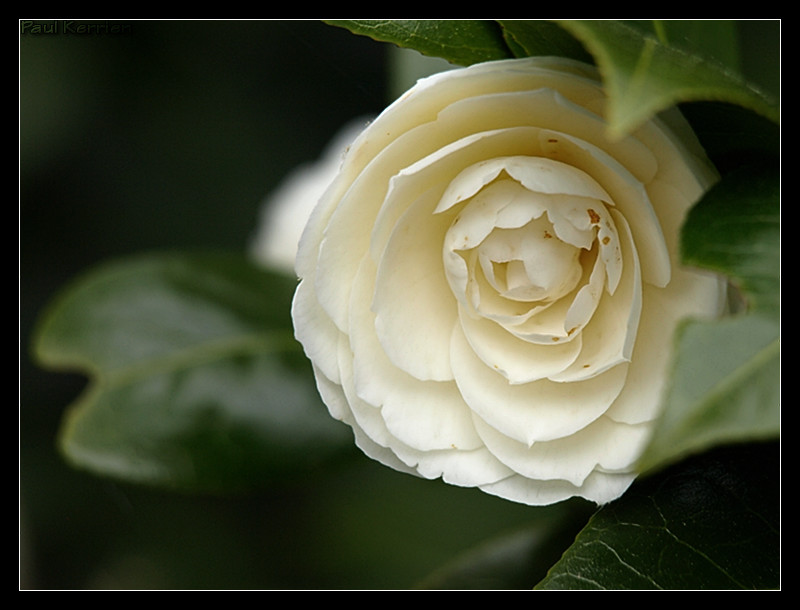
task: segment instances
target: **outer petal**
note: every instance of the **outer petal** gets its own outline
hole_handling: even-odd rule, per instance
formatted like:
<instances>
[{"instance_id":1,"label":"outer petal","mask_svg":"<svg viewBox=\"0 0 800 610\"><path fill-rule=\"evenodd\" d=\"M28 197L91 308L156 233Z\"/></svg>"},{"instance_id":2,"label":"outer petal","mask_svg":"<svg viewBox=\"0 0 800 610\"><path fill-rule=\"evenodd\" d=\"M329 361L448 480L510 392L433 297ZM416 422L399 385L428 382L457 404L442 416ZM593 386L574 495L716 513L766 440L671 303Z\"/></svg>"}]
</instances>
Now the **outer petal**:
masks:
<instances>
[{"instance_id":1,"label":"outer petal","mask_svg":"<svg viewBox=\"0 0 800 610\"><path fill-rule=\"evenodd\" d=\"M339 383L338 346L342 333L327 316L320 306L315 294L313 283L307 279L300 282L294 296L292 306L292 315L295 331L295 336L302 345L307 356L326 377L335 383Z\"/></svg>"},{"instance_id":2,"label":"outer petal","mask_svg":"<svg viewBox=\"0 0 800 610\"><path fill-rule=\"evenodd\" d=\"M380 408L367 404L355 394L352 371L348 369L349 361L342 362L343 392L355 418L351 425L354 429L359 447L376 460L389 465L399 460L402 465L396 469L406 472L410 469L424 478L435 478L440 477L453 484L474 487L495 482L511 474L510 470L492 455L484 445L472 450L464 451L456 447L443 450L423 451L409 446L393 435L384 421Z\"/></svg>"},{"instance_id":3,"label":"outer petal","mask_svg":"<svg viewBox=\"0 0 800 610\"><path fill-rule=\"evenodd\" d=\"M388 357L397 368L420 380L445 381L452 379L449 349L449 336L458 316L457 303L450 295L442 264L440 241L449 221L448 216L430 216L430 206L437 198L427 193L414 203L397 223L373 279L375 287L374 295L362 295L370 301L376 316L374 329ZM410 294L416 295L413 299L408 298Z\"/></svg>"},{"instance_id":4,"label":"outer petal","mask_svg":"<svg viewBox=\"0 0 800 610\"><path fill-rule=\"evenodd\" d=\"M649 436L649 427L641 425L637 426L619 424L602 416L585 428L566 437L549 441L536 442L530 446L513 441L476 417L476 426L491 453L515 472L527 478L539 480L565 480L579 488L588 476L596 469L613 472L629 472L640 455Z\"/></svg>"},{"instance_id":5,"label":"outer petal","mask_svg":"<svg viewBox=\"0 0 800 610\"><path fill-rule=\"evenodd\" d=\"M382 418L389 433L409 447L422 451L449 449L473 450L483 446L473 424L470 412L453 382L422 381L395 367L383 351L374 330L375 316L369 308L371 289L375 271L374 264L369 257L365 257L354 284L351 303L350 343L353 355L353 387L358 398L380 409ZM449 323L451 328L456 322L452 318Z\"/></svg>"},{"instance_id":6,"label":"outer petal","mask_svg":"<svg viewBox=\"0 0 800 610\"><path fill-rule=\"evenodd\" d=\"M465 487L477 487L494 483L512 475L513 471L499 461L484 445L479 448L471 451L441 451L420 453L412 456L408 454L403 456L407 463L414 465L418 474L428 479L441 478L446 482L455 485Z\"/></svg>"},{"instance_id":7,"label":"outer petal","mask_svg":"<svg viewBox=\"0 0 800 610\"><path fill-rule=\"evenodd\" d=\"M513 501L536 506L548 505L574 497L581 497L598 504L605 504L621 496L635 479L635 474L610 474L594 471L584 482L581 486L577 487L566 481L556 480L545 481L528 479L520 475L515 475L493 484L481 486L482 491Z\"/></svg>"}]
</instances>

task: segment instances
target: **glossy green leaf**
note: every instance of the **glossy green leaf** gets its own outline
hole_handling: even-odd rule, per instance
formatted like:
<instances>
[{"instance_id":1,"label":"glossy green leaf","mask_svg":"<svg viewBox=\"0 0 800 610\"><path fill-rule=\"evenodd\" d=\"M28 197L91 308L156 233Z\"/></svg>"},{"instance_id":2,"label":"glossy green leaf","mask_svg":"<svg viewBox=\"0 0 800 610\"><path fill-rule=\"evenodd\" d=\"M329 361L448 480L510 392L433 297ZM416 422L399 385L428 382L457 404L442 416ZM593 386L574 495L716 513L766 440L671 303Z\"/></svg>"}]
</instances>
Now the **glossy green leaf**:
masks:
<instances>
[{"instance_id":1,"label":"glossy green leaf","mask_svg":"<svg viewBox=\"0 0 800 610\"><path fill-rule=\"evenodd\" d=\"M65 457L77 467L129 481L190 490L230 490L261 487L286 474L306 470L352 444L344 427L331 420L317 396L307 361L292 336L289 311L295 280L266 272L239 256L204 254L141 257L103 266L79 280L58 298L40 324L34 343L35 355L43 366L86 374L91 382L66 415L58 438Z\"/></svg>"},{"instance_id":2,"label":"glossy green leaf","mask_svg":"<svg viewBox=\"0 0 800 610\"><path fill-rule=\"evenodd\" d=\"M779 449L774 443L736 447L710 453L636 484L621 498L599 510L537 588L542 589L768 589L780 586Z\"/></svg>"},{"instance_id":3,"label":"glossy green leaf","mask_svg":"<svg viewBox=\"0 0 800 610\"><path fill-rule=\"evenodd\" d=\"M496 22L485 20L329 20L325 23L345 28L356 34L367 36L377 41L392 43L401 47L414 49L425 55L443 58L456 65L469 65L476 63L513 57L500 29Z\"/></svg>"},{"instance_id":4,"label":"glossy green leaf","mask_svg":"<svg viewBox=\"0 0 800 610\"><path fill-rule=\"evenodd\" d=\"M678 103L701 101L721 101L742 106L758 113L775 122L779 122L779 108L777 100L744 79L730 63L736 61L733 51L721 51L732 44L731 34L723 34L725 22L679 22L670 25L669 31L661 25L644 22L633 23L608 20L569 20L557 22L583 43L595 58L609 93L608 121L612 135L623 135L658 113ZM694 43L704 38L716 38L716 43ZM678 28L684 28L686 34L678 36Z\"/></svg>"}]
</instances>

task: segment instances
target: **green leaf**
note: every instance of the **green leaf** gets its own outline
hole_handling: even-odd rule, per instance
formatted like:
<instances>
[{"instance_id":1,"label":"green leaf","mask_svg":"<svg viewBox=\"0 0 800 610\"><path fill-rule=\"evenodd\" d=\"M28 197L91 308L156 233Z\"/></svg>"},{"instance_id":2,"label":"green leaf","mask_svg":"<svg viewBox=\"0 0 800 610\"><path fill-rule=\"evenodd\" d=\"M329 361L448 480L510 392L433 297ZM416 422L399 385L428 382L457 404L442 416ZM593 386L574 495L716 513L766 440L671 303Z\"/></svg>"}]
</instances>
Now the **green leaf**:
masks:
<instances>
[{"instance_id":1,"label":"green leaf","mask_svg":"<svg viewBox=\"0 0 800 610\"><path fill-rule=\"evenodd\" d=\"M657 422L652 439L640 462L642 471L675 461L691 453L696 453L719 444L759 440L778 437L780 429L780 348L776 325L763 317L752 315L726 319L720 322L689 322L680 330L676 360L662 415Z\"/></svg>"},{"instance_id":2,"label":"green leaf","mask_svg":"<svg viewBox=\"0 0 800 610\"><path fill-rule=\"evenodd\" d=\"M776 443L729 448L705 455L636 484L620 499L600 509L536 589L766 589L779 587L780 581L779 450Z\"/></svg>"},{"instance_id":3,"label":"green leaf","mask_svg":"<svg viewBox=\"0 0 800 610\"><path fill-rule=\"evenodd\" d=\"M566 57L590 63L592 62L592 57L574 37L556 23L546 20L502 20L498 22L502 28L504 37L516 57L539 56L557 56Z\"/></svg>"},{"instance_id":4,"label":"green leaf","mask_svg":"<svg viewBox=\"0 0 800 610\"><path fill-rule=\"evenodd\" d=\"M612 135L620 136L629 132L656 114L678 103L700 101L720 101L740 105L764 116L777 123L779 119L779 106L775 99L744 79L731 64L736 62L735 51L729 50L735 39L725 31L725 22L699 21L676 22L667 27L658 23L603 20L576 21L570 20L557 22L583 43L595 58L609 93L608 119ZM678 36L678 28L683 28L684 32Z\"/></svg>"},{"instance_id":5,"label":"green leaf","mask_svg":"<svg viewBox=\"0 0 800 610\"><path fill-rule=\"evenodd\" d=\"M454 64L464 66L486 61L504 59L513 57L496 22L485 20L326 20L328 24L345 28L356 34L367 36L377 41L392 43L401 47L414 49L425 55L443 58Z\"/></svg>"},{"instance_id":6,"label":"green leaf","mask_svg":"<svg viewBox=\"0 0 800 610\"><path fill-rule=\"evenodd\" d=\"M66 289L42 319L34 339L34 352L42 366L83 373L91 377L87 389L67 411L58 440L65 457L77 467L129 481L189 490L234 490L264 486L284 475L310 468L351 443L347 432L327 415L315 392L309 365L292 336L289 308L295 282L290 278L265 272L238 255L198 254L141 257L102 266Z\"/></svg>"},{"instance_id":7,"label":"green leaf","mask_svg":"<svg viewBox=\"0 0 800 610\"><path fill-rule=\"evenodd\" d=\"M704 268L727 275L745 297L748 311L765 315L777 320L780 306L780 175L776 166L747 166L724 176L691 211L683 227L681 244L683 261L686 265Z\"/></svg>"},{"instance_id":8,"label":"green leaf","mask_svg":"<svg viewBox=\"0 0 800 610\"><path fill-rule=\"evenodd\" d=\"M556 55L592 62L592 57L575 38L554 22L546 20L513 20L507 21L465 20L329 20L325 23L345 28L356 34L368 36L378 41L392 43L404 48L414 49L425 55L443 58L454 64L465 66L485 61L541 55Z\"/></svg>"},{"instance_id":9,"label":"green leaf","mask_svg":"<svg viewBox=\"0 0 800 610\"><path fill-rule=\"evenodd\" d=\"M748 311L715 321L686 321L678 331L676 355L662 414L640 464L642 470L657 467L718 444L776 438L780 432L780 351L779 328L780 249L779 185L776 169L748 169L726 175L691 211L683 229L682 248L685 263L727 275L743 296Z\"/></svg>"}]
</instances>

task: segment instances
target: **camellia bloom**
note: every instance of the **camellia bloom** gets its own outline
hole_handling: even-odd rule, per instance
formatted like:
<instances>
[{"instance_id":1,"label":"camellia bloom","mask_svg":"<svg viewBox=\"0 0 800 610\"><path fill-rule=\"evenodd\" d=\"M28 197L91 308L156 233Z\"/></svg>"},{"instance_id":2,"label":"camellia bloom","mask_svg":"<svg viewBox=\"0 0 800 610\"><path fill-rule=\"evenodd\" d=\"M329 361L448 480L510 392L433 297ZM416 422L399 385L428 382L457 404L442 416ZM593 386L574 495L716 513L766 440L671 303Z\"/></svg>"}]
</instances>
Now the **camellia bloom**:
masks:
<instances>
[{"instance_id":1,"label":"camellia bloom","mask_svg":"<svg viewBox=\"0 0 800 610\"><path fill-rule=\"evenodd\" d=\"M424 78L372 122L353 142L336 177L315 208L301 238L296 267L300 280L292 308L296 334L313 365L318 388L332 415L352 426L358 446L369 456L395 469L470 487L526 504L550 504L577 495L601 504L620 496L635 478L635 466L658 415L676 324L685 317L718 315L725 289L722 279L678 266L679 229L687 211L716 177L684 122L680 139L659 118L624 139L609 140L603 114L606 97L593 67L560 58L529 58L484 63Z\"/></svg>"}]
</instances>

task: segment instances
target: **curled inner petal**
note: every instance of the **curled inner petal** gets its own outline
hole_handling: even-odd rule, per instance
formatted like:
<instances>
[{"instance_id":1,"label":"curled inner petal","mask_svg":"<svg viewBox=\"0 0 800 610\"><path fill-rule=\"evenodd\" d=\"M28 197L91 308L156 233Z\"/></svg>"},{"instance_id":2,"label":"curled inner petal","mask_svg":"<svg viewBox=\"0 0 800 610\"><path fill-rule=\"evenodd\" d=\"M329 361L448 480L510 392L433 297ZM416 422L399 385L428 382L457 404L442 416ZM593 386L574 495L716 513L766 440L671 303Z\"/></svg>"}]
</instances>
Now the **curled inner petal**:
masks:
<instances>
[{"instance_id":1,"label":"curled inner petal","mask_svg":"<svg viewBox=\"0 0 800 610\"><path fill-rule=\"evenodd\" d=\"M545 218L539 218L518 229L496 229L478 247L478 258L482 271L494 289L505 298L517 301L553 301L570 292L582 275L579 259L580 250L554 237L553 225Z\"/></svg>"}]
</instances>

